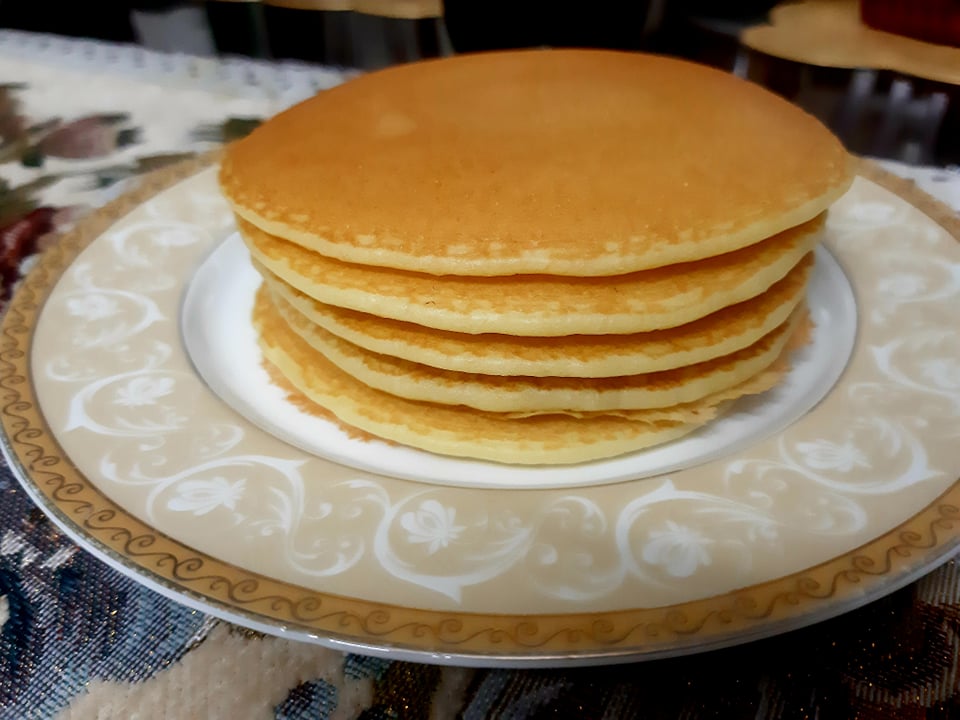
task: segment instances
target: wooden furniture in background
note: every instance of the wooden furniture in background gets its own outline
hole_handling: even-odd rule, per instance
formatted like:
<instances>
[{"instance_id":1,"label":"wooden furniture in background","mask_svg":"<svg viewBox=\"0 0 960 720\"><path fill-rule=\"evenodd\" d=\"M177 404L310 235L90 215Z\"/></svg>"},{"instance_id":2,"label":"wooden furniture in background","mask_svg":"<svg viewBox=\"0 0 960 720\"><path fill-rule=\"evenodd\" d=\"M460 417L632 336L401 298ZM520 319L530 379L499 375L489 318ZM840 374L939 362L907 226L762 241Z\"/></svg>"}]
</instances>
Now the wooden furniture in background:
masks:
<instances>
[{"instance_id":1,"label":"wooden furniture in background","mask_svg":"<svg viewBox=\"0 0 960 720\"><path fill-rule=\"evenodd\" d=\"M748 28L741 33L741 43L751 50L748 75L813 112L834 129L852 151L914 163L941 164L960 163L960 48L924 42L868 28L861 20L858 0L808 0L779 5L771 12L769 22Z\"/></svg>"},{"instance_id":2,"label":"wooden furniture in background","mask_svg":"<svg viewBox=\"0 0 960 720\"><path fill-rule=\"evenodd\" d=\"M245 2L252 14L259 14L260 32L270 57L296 59L333 65L368 69L440 55L444 53L443 8L442 0L264 0L260 2ZM216 6L241 4L224 0L208 0L208 17L223 11ZM218 47L226 47L227 39L218 43Z\"/></svg>"}]
</instances>

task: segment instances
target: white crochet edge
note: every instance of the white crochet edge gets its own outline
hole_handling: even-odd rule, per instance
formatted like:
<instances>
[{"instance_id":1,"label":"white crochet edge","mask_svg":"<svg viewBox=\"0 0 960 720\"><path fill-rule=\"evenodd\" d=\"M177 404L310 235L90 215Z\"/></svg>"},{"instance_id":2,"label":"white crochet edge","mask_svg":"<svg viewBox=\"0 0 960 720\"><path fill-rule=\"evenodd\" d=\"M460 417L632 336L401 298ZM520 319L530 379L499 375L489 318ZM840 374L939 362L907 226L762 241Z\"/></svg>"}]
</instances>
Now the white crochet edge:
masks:
<instances>
[{"instance_id":1,"label":"white crochet edge","mask_svg":"<svg viewBox=\"0 0 960 720\"><path fill-rule=\"evenodd\" d=\"M166 53L150 50L134 45L0 29L0 58L5 56L46 65L81 69L181 88L199 89L237 97L256 99L287 105L334 86L355 75L357 71L290 61L266 61L240 57L201 57L178 53Z\"/></svg>"}]
</instances>

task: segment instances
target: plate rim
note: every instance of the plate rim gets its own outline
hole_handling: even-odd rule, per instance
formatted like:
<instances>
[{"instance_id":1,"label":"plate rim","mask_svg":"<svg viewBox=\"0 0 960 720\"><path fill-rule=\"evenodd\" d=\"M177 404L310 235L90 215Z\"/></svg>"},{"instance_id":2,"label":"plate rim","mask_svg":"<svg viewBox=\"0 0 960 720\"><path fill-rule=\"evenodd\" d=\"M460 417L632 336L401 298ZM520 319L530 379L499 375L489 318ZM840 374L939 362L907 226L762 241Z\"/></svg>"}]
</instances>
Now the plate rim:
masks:
<instances>
[{"instance_id":1,"label":"plate rim","mask_svg":"<svg viewBox=\"0 0 960 720\"><path fill-rule=\"evenodd\" d=\"M960 478L921 511L883 534L846 553L796 573L694 601L658 607L598 612L520 615L412 608L323 593L246 570L198 551L155 530L103 494L74 467L40 412L32 379L30 351L37 319L50 292L81 251L124 215L152 197L216 163L218 152L168 167L149 176L140 187L86 218L41 257L7 306L3 317L0 362L2 449L16 478L42 510L76 542L112 566L171 598L223 618L266 632L353 651L418 661L461 665L537 667L632 661L684 654L740 643L812 624L870 602L908 583L947 560L960 544ZM903 180L861 159L856 174L897 194L960 241L960 221L950 209Z\"/></svg>"}]
</instances>

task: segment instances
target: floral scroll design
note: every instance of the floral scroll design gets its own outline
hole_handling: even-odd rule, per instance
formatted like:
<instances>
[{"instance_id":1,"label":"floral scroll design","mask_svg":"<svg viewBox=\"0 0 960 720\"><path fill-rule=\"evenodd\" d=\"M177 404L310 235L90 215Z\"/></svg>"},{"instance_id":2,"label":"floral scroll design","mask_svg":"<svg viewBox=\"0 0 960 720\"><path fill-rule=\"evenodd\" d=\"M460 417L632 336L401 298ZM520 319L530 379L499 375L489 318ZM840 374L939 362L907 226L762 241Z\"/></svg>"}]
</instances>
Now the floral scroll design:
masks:
<instances>
[{"instance_id":1,"label":"floral scroll design","mask_svg":"<svg viewBox=\"0 0 960 720\"><path fill-rule=\"evenodd\" d=\"M185 281L182 269L195 262L232 228L231 213L208 172L169 192L154 197L99 239L101 254L95 262L82 256L65 271L59 292L51 301L51 309L69 321L64 324L67 339L62 352L45 360L41 368L46 380L65 388L69 401L58 430L66 434L89 433L109 440L97 465L98 477L117 486L143 488L143 515L158 527L162 513L182 513L269 536L283 531L288 537L287 555L307 573L339 572L355 562L358 552L321 559L315 549L296 548L289 538L304 515L302 461L242 453L247 427L226 416L217 422L197 423L195 400L202 388L196 375L178 359L176 297ZM249 501L248 484L253 477L272 486L274 499L266 515ZM193 223L172 219L184 215L194 217Z\"/></svg>"},{"instance_id":2,"label":"floral scroll design","mask_svg":"<svg viewBox=\"0 0 960 720\"><path fill-rule=\"evenodd\" d=\"M98 474L111 484L143 488L144 516L158 528L171 519L216 523L240 542L269 544L298 578L326 578L372 567L386 579L415 586L460 605L471 591L514 581L521 592L573 605L609 597L626 586L667 591L696 586L704 576L722 575L734 588L749 582L763 552L767 558L785 554L785 537L800 534L854 538L868 525L864 497L889 494L942 476L925 451L920 428L910 425L922 416L948 418L937 431L956 438L960 404L960 347L918 323L897 338L862 349L860 361L869 365L871 380L845 387L853 419L842 434L823 434L810 427L783 433L770 454L753 457L749 453L717 464L715 489L691 489L680 474L623 485L620 502L599 501L592 491L553 493L517 509L492 493L479 503L482 493L386 482L366 474L327 484L312 481L313 457L275 457L242 451L246 428L225 414L205 425L194 422L193 396L198 382L189 369L177 364L176 319L169 309L183 279L173 269L209 250L218 234L206 228L229 228L229 216L210 178L182 191L199 223L175 222L161 199L145 204L134 217L108 232L110 267L79 260L68 269L59 312L70 319L70 352L45 360L46 379L70 388L70 403L59 432L90 433L116 441L100 459ZM875 327L960 297L960 272L948 267L928 271L917 258L901 261L913 239L889 240L870 262L899 264L899 274L885 271L867 299L876 312L867 319ZM903 221L900 213L873 201L840 204L831 221L838 249L860 242L864 223L878 227ZM924 413L874 412L879 403L897 403L898 393L924 398ZM944 242L921 228L920 242ZM116 272L128 277L117 290Z\"/></svg>"},{"instance_id":3,"label":"floral scroll design","mask_svg":"<svg viewBox=\"0 0 960 720\"><path fill-rule=\"evenodd\" d=\"M857 532L865 513L861 501L870 496L894 496L914 486L952 479L950 472L930 456L930 441L960 440L960 342L949 315L960 301L960 262L950 261L950 253L916 252L922 246L953 249L956 243L930 221L918 222L908 204L881 200L866 184L859 182L830 214L831 242L841 255L868 241L872 250L855 254L854 275L869 266L857 288L861 322L869 326L854 361L860 371L827 401L842 404L843 426L820 427L813 423L799 423L780 435L770 456L741 458L728 464L724 485L730 492L750 494L774 508L773 494L788 486L808 488L805 494L818 502L802 508L811 533Z\"/></svg>"}]
</instances>

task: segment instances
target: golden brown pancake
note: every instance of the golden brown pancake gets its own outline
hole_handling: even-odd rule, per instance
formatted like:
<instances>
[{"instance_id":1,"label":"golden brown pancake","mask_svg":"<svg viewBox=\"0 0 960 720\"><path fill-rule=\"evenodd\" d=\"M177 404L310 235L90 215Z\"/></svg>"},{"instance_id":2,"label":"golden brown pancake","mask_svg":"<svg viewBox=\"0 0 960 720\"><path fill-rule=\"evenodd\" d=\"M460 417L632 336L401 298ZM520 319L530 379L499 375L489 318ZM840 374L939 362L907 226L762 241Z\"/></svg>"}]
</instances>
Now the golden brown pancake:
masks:
<instances>
[{"instance_id":1,"label":"golden brown pancake","mask_svg":"<svg viewBox=\"0 0 960 720\"><path fill-rule=\"evenodd\" d=\"M797 323L806 313L805 309L797 309L790 319L750 346L727 356L662 372L602 378L501 376L464 373L438 369L386 355L374 353L341 339L314 324L279 295L273 295L272 300L280 318L303 340L341 370L368 386L404 398L451 405L463 405L488 412L533 414L572 411L576 413L661 408L694 402L742 383L766 369L779 357Z\"/></svg>"},{"instance_id":2,"label":"golden brown pancake","mask_svg":"<svg viewBox=\"0 0 960 720\"><path fill-rule=\"evenodd\" d=\"M238 214L264 231L340 261L433 274L478 275L548 274L582 276L617 275L729 253L813 219L845 191L852 179L850 160L840 143L815 119L776 95L727 73L683 61L644 54L579 50L543 50L469 55L399 66L362 76L289 109L227 149L220 173L222 188Z\"/></svg>"},{"instance_id":3,"label":"golden brown pancake","mask_svg":"<svg viewBox=\"0 0 960 720\"><path fill-rule=\"evenodd\" d=\"M370 388L337 368L295 334L278 315L263 288L258 294L252 319L266 360L283 378L319 408L317 414L325 417L331 412L342 425L385 439L440 454L518 464L569 464L615 456L679 438L717 416L729 399L764 391L773 386L787 369L783 358L771 369L731 390L691 404L667 409L616 413L550 414L525 417L404 399ZM797 334L803 335L808 326L801 324ZM304 407L303 398L297 398L297 406Z\"/></svg>"},{"instance_id":4,"label":"golden brown pancake","mask_svg":"<svg viewBox=\"0 0 960 720\"><path fill-rule=\"evenodd\" d=\"M669 328L695 321L721 309L760 295L788 274L818 242L825 217L820 217L737 251L699 261L611 277L576 277L535 275L496 277L435 276L407 271L346 263L325 257L267 233L241 219L237 224L254 260L287 283L319 302L439 329L465 333L495 333L526 336L552 336L578 334L627 334Z\"/></svg>"},{"instance_id":5,"label":"golden brown pancake","mask_svg":"<svg viewBox=\"0 0 960 720\"><path fill-rule=\"evenodd\" d=\"M757 297L723 309L700 320L671 329L625 335L578 335L554 337L522 337L491 333L473 335L433 329L407 322L382 318L317 302L284 282L261 265L256 266L271 291L291 304L311 322L330 333L367 350L446 370L493 375L521 375L531 377L606 377L662 371L706 361L738 351L754 343L783 323L802 300L813 264L813 253L806 256L786 277Z\"/></svg>"},{"instance_id":6,"label":"golden brown pancake","mask_svg":"<svg viewBox=\"0 0 960 720\"><path fill-rule=\"evenodd\" d=\"M257 297L253 321L270 369L346 427L432 452L513 463L572 463L616 455L671 440L716 417L732 399L771 388L787 370L785 357L809 324L802 300L828 207L852 182L852 164L842 146L818 121L775 95L721 72L675 59L609 51L551 50L460 56L373 72L293 107L226 150L219 177L255 266L266 280Z\"/></svg>"}]
</instances>

